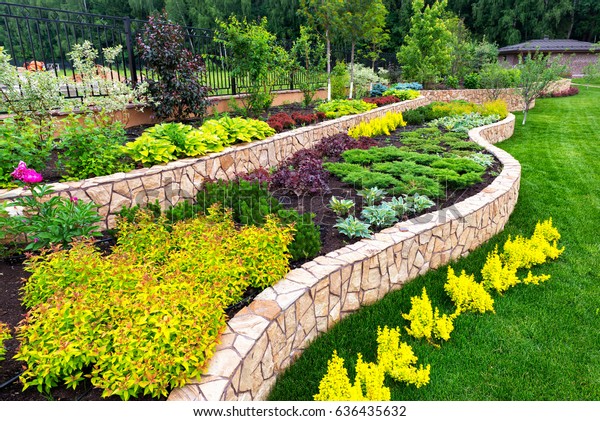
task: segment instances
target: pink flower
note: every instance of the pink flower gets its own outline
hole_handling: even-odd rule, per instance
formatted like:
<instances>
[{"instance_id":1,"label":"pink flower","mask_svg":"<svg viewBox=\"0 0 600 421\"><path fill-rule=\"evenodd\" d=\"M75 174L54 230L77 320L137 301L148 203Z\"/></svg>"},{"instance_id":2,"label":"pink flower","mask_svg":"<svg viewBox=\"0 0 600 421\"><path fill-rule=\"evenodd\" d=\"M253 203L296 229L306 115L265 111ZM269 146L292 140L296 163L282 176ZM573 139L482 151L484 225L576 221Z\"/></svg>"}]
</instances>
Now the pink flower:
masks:
<instances>
[{"instance_id":1,"label":"pink flower","mask_svg":"<svg viewBox=\"0 0 600 421\"><path fill-rule=\"evenodd\" d=\"M43 180L42 175L36 172L35 170L27 168L26 163L22 161L20 161L16 169L11 174L14 178L21 181L29 184L32 183L38 183Z\"/></svg>"},{"instance_id":2,"label":"pink flower","mask_svg":"<svg viewBox=\"0 0 600 421\"><path fill-rule=\"evenodd\" d=\"M38 183L42 181L43 180L42 175L36 172L35 170L31 169L27 169L23 171L23 176L22 174L21 181L22 181L29 184L34 183Z\"/></svg>"},{"instance_id":3,"label":"pink flower","mask_svg":"<svg viewBox=\"0 0 600 421\"><path fill-rule=\"evenodd\" d=\"M27 169L26 163L22 161L21 160L15 170L11 173L11 176L16 179L21 180L23 175L23 171Z\"/></svg>"},{"instance_id":4,"label":"pink flower","mask_svg":"<svg viewBox=\"0 0 600 421\"><path fill-rule=\"evenodd\" d=\"M78 198L75 196L74 196L70 198L71 202L75 203L76 205L78 201Z\"/></svg>"}]
</instances>

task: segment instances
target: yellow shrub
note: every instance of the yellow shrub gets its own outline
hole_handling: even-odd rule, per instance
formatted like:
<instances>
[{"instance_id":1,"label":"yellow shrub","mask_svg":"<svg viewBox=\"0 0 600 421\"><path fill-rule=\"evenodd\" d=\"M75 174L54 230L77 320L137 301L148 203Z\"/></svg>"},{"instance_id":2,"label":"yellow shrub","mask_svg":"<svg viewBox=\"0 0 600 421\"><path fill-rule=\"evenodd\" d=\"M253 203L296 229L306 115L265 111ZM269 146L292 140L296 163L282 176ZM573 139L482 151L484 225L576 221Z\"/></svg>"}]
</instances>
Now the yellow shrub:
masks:
<instances>
[{"instance_id":1,"label":"yellow shrub","mask_svg":"<svg viewBox=\"0 0 600 421\"><path fill-rule=\"evenodd\" d=\"M327 372L319 384L319 393L314 395L313 398L316 401L357 401L364 400L360 386L356 387L351 384L346 368L344 366L344 359L338 356L336 351L334 350L332 357L328 362L327 367Z\"/></svg>"},{"instance_id":2,"label":"yellow shrub","mask_svg":"<svg viewBox=\"0 0 600 421\"><path fill-rule=\"evenodd\" d=\"M432 341L436 339L448 340L453 329L453 323L451 318L447 315L439 316L439 310L436 308L434 312L431 302L426 292L426 288L423 288L422 297L415 296L411 298L411 302L412 306L410 312L401 316L410 321L410 328L406 327L407 332L412 336L418 339L422 337L435 346L439 346Z\"/></svg>"},{"instance_id":3,"label":"yellow shrub","mask_svg":"<svg viewBox=\"0 0 600 421\"><path fill-rule=\"evenodd\" d=\"M448 271L447 281L444 288L456 306L457 308L453 316L453 318L464 312L475 312L484 313L488 311L494 312L494 300L486 290L482 284L475 282L474 275L467 275L463 269L459 277L456 276L453 269L449 266Z\"/></svg>"},{"instance_id":4,"label":"yellow shrub","mask_svg":"<svg viewBox=\"0 0 600 421\"><path fill-rule=\"evenodd\" d=\"M357 387L364 391L364 398L369 401L387 401L391 400L391 393L389 388L384 386L385 374L385 370L380 365L373 363L367 363L363 362L361 354L359 352L356 367L356 375L354 387Z\"/></svg>"},{"instance_id":5,"label":"yellow shrub","mask_svg":"<svg viewBox=\"0 0 600 421\"><path fill-rule=\"evenodd\" d=\"M371 137L381 135L389 135L399 127L405 126L406 124L400 112L387 112L384 116L375 118L367 122L362 122L348 131L349 136L357 139L360 137Z\"/></svg>"},{"instance_id":6,"label":"yellow shrub","mask_svg":"<svg viewBox=\"0 0 600 421\"><path fill-rule=\"evenodd\" d=\"M383 369L386 374L390 375L393 379L410 384L414 384L418 388L429 383L430 377L430 364L424 368L421 364L418 369L415 365L418 359L414 354L412 348L404 342L400 342L400 328L390 329L386 326L382 329L378 326L377 341L378 345L377 352L378 365Z\"/></svg>"},{"instance_id":7,"label":"yellow shrub","mask_svg":"<svg viewBox=\"0 0 600 421\"><path fill-rule=\"evenodd\" d=\"M432 107L432 110L435 115L439 114L449 116L463 114L468 114L476 111L476 105L468 102L459 100L460 101L453 101L445 103L436 102Z\"/></svg>"},{"instance_id":8,"label":"yellow shrub","mask_svg":"<svg viewBox=\"0 0 600 421\"><path fill-rule=\"evenodd\" d=\"M504 263L496 247L492 252L488 254L486 261L481 272L483 279L483 284L486 289L494 289L500 294L519 283L520 281L516 273L518 268Z\"/></svg>"},{"instance_id":9,"label":"yellow shrub","mask_svg":"<svg viewBox=\"0 0 600 421\"><path fill-rule=\"evenodd\" d=\"M4 347L3 342L11 338L12 336L10 327L6 324L0 322L0 361L4 360L4 355L6 351Z\"/></svg>"},{"instance_id":10,"label":"yellow shrub","mask_svg":"<svg viewBox=\"0 0 600 421\"><path fill-rule=\"evenodd\" d=\"M508 110L507 105L505 101L501 99L496 99L498 100L488 102L484 102L481 106L477 107L477 111L483 116L495 115L499 115L501 119L506 118L508 114Z\"/></svg>"}]
</instances>

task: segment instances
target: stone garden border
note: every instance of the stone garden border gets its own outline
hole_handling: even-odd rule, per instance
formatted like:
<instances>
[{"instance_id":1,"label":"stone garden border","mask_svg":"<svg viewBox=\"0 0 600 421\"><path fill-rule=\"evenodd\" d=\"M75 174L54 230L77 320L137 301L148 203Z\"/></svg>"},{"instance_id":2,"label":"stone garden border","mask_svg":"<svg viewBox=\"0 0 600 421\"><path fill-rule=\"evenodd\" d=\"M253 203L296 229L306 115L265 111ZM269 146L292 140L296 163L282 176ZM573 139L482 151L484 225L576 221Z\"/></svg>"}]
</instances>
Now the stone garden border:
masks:
<instances>
[{"instance_id":1,"label":"stone garden border","mask_svg":"<svg viewBox=\"0 0 600 421\"><path fill-rule=\"evenodd\" d=\"M369 111L359 115L351 115L280 133L261 141L231 146L220 152L197 158L182 159L161 165L73 182L55 183L51 184L56 194L66 197L76 197L81 200L95 202L99 207L99 212L102 218L100 229L115 228L117 215L123 206L130 207L158 200L163 209L176 204L181 200L192 199L203 183L209 179L232 179L239 173L249 172L261 166L267 168L276 166L299 150L311 147L323 138L343 132L363 121L367 121L391 111L404 111L428 104L429 100L423 97L392 104ZM21 188L10 190L0 190L0 203L30 193Z\"/></svg>"},{"instance_id":2,"label":"stone garden border","mask_svg":"<svg viewBox=\"0 0 600 421\"><path fill-rule=\"evenodd\" d=\"M401 288L404 283L426 272L467 254L503 229L518 199L521 171L520 164L510 155L492 144L511 137L514 129L515 117L511 113L506 119L494 124L471 130L468 134L472 140L483 146L503 163L503 169L499 176L483 191L453 206L397 224L374 235L372 239L365 239L317 258L291 271L278 283L259 294L253 302L230 320L213 357L199 381L171 391L169 400L261 400L266 398L280 373L294 361L318 334L325 332L347 315L382 298L389 291Z\"/></svg>"}]
</instances>

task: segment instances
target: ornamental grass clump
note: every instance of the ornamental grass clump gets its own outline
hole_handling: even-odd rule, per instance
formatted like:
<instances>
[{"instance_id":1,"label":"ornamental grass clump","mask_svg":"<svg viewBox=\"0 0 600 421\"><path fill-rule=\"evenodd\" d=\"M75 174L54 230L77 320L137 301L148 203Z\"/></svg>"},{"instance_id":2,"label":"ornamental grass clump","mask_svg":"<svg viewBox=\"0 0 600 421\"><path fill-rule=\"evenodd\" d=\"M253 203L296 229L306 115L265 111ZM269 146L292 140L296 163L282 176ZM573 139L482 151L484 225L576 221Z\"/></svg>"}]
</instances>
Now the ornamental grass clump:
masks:
<instances>
[{"instance_id":1,"label":"ornamental grass clump","mask_svg":"<svg viewBox=\"0 0 600 421\"><path fill-rule=\"evenodd\" d=\"M74 388L87 377L95 387L103 388L103 397L116 395L125 400L141 395L166 396L172 388L179 387L200 376L214 352L220 333L226 328L224 308L238 301L248 287L264 288L278 281L288 270L288 246L292 238L292 228L279 226L272 217L267 217L264 226L236 228L230 212L222 212L215 207L207 217L200 217L176 223L167 228L164 220L154 221L154 217L142 211L138 212L135 222L121 221L117 244L110 255L105 255L86 242L76 242L69 248L30 257L26 262L26 270L32 274L23 289L23 302L29 309L26 319L17 331L21 346L15 358L27 366L21 379L26 389L33 386L43 393L60 384Z\"/></svg>"}]
</instances>

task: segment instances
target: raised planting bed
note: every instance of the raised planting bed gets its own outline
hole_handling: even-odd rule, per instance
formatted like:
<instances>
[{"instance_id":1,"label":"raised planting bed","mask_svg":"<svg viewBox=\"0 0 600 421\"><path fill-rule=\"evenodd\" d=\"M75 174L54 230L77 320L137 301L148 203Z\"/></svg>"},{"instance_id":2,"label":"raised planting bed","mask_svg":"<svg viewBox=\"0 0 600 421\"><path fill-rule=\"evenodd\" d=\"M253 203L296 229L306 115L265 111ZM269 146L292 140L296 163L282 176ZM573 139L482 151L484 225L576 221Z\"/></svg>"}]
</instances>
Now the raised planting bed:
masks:
<instances>
[{"instance_id":1,"label":"raised planting bed","mask_svg":"<svg viewBox=\"0 0 600 421\"><path fill-rule=\"evenodd\" d=\"M182 159L165 164L135 170L125 173L120 173L73 182L53 183L54 192L65 197L76 197L81 200L95 202L99 207L99 212L102 216L101 229L114 228L116 216L123 206L128 207L158 201L163 209L176 204L180 201L193 198L198 188L206 179L219 179L232 180L237 174L250 172L261 167L269 168L278 165L297 151L312 146L322 138L346 131L360 122L380 116L391 110L402 111L425 105L429 102L425 97L413 100L401 102L378 108L359 115L347 116L277 134L262 141L231 146L220 152L197 158ZM8 201L26 193L22 188L8 191L0 191L0 201Z\"/></svg>"},{"instance_id":2,"label":"raised planting bed","mask_svg":"<svg viewBox=\"0 0 600 421\"><path fill-rule=\"evenodd\" d=\"M199 382L175 390L169 395L169 400L260 400L266 397L277 377L308 345L318 334L326 331L346 315L365 305L372 303L391 290L397 289L410 279L465 255L502 230L517 202L521 171L519 163L507 153L491 145L511 136L514 128L514 116L510 115L505 120L488 126L471 130L469 137L495 156L503 165L502 171L494 181L482 191L454 205L397 224L374 235L372 239L365 239L318 257L289 272L281 281L259 294L252 303L230 320L210 364Z\"/></svg>"}]
</instances>

